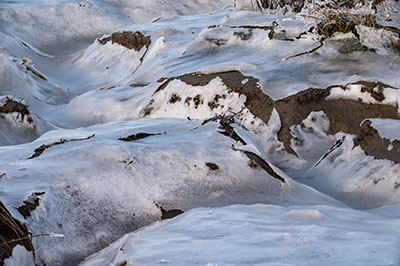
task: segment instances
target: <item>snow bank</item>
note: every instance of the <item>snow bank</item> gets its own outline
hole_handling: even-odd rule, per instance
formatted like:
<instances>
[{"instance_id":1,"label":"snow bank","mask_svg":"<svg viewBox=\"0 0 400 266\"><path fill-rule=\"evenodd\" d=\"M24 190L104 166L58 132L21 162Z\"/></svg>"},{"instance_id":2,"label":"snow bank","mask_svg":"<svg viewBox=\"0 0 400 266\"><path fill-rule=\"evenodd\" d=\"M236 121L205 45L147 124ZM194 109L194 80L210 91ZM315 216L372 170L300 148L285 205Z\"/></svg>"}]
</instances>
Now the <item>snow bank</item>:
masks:
<instances>
[{"instance_id":1,"label":"snow bank","mask_svg":"<svg viewBox=\"0 0 400 266\"><path fill-rule=\"evenodd\" d=\"M399 262L397 246L399 239L393 234L397 229L398 218L392 220L382 215L342 208L323 206L301 207L285 207L258 204L249 206L239 205L220 208L205 208L195 209L170 221L160 222L127 235L105 249L90 257L79 265L86 266L117 265L121 264L132 265L140 264L155 265L167 263L177 265L248 265L252 264L265 265L342 265L346 264L357 265L395 265Z\"/></svg>"},{"instance_id":2,"label":"snow bank","mask_svg":"<svg viewBox=\"0 0 400 266\"><path fill-rule=\"evenodd\" d=\"M310 204L314 202L336 205L340 203L296 182L285 176L285 183L274 177L240 151L231 147L236 145L236 141L219 133L218 122L210 122L202 126L202 120L168 119L144 119L131 122L120 122L79 129L52 131L45 134L34 142L15 147L0 147L1 162L0 167L5 174L0 180L2 191L2 201L15 217L22 219L33 234L52 232L63 234L65 238L33 238L37 262L55 265L73 265L124 234L161 218L161 212L157 205L161 206L165 209L180 209L185 211L199 206L222 206L236 203L249 204L261 202L286 205L295 204ZM44 192L38 205L25 220L16 210L31 194ZM133 141L123 141L130 135ZM139 137L142 133L146 133L143 138Z\"/></svg>"}]
</instances>

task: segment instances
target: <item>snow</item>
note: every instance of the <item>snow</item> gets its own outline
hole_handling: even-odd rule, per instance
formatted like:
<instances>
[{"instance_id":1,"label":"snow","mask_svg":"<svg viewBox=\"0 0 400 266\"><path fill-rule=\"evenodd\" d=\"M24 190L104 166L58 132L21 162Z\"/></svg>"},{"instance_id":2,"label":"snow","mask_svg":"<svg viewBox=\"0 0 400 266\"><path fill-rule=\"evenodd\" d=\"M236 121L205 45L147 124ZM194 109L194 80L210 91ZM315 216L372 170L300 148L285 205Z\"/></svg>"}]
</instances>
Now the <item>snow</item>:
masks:
<instances>
[{"instance_id":1,"label":"snow","mask_svg":"<svg viewBox=\"0 0 400 266\"><path fill-rule=\"evenodd\" d=\"M9 206L19 207L22 201L35 192L45 192L40 201L40 205L25 222L33 234L52 232L63 234L65 238L36 238L32 241L36 247L36 260L41 263L51 264L76 263L108 243L115 241L116 237L156 220L161 214L155 203L161 204L165 209L176 208L186 210L202 206L222 206L237 203L277 203L285 205L318 202L340 206L340 203L286 177L286 184L272 177L262 169L249 167L249 159L242 153L231 148L235 141L218 133L218 124L213 121L202 126L202 120L165 119L145 119L128 122L118 122L80 129L51 131L45 134L34 142L17 147L0 147L1 160L0 167L8 174L1 179L2 189L2 201ZM94 134L94 138L87 140L73 141L48 148L39 157L27 160L37 147L64 139L76 139L85 138ZM117 139L140 132L160 134L132 142L125 142ZM219 165L219 170L213 171L206 166L207 161ZM15 211L11 211L17 217L21 216ZM74 254L74 260L69 259L70 254ZM18 152L9 152L17 148Z\"/></svg>"},{"instance_id":2,"label":"snow","mask_svg":"<svg viewBox=\"0 0 400 266\"><path fill-rule=\"evenodd\" d=\"M397 107L400 105L398 103L400 99L400 93L398 89L387 87L383 89L383 94L384 98L381 102L372 97L371 93L367 92L363 90L363 85L359 84L349 84L344 89L340 87L335 87L330 90L330 93L326 100L341 99L347 99L358 100L364 103L391 105Z\"/></svg>"},{"instance_id":3,"label":"snow","mask_svg":"<svg viewBox=\"0 0 400 266\"><path fill-rule=\"evenodd\" d=\"M24 246L18 245L13 249L12 256L12 257L5 260L4 263L5 266L13 266L30 265L34 265L34 261L33 254L27 250Z\"/></svg>"},{"instance_id":4,"label":"snow","mask_svg":"<svg viewBox=\"0 0 400 266\"><path fill-rule=\"evenodd\" d=\"M33 235L51 234L47 237L34 237L35 257L22 246L17 245L5 265L42 265L135 265L139 264L154 265L168 263L176 265L399 265L397 232L400 198L400 164L388 159L376 159L357 145L357 136L341 132L332 135L329 116L320 110L310 110L304 120L290 126L291 140L285 144L278 138L286 113L280 113L276 104L272 103L270 116L256 117L249 95L241 94L228 87L218 75L205 84L190 84L177 77L187 74L200 76L219 72L240 71L245 77L237 80L238 86L247 87L254 77L260 89L275 102L310 88L330 88L328 100L353 100L370 105L387 105L399 108L399 56L391 46L399 40L392 31L356 26L360 40L352 33L338 33L326 39L310 30L316 19L307 15L311 4L300 14L282 10L255 12L252 0L170 0L130 1L126 0L40 1L34 2L0 3L0 107L10 98L27 106L30 114L22 118L20 112L0 113L0 199L15 219L21 221ZM116 42L102 44L99 40L121 31L140 32L151 39L151 44L138 51L131 50ZM366 118L382 137L392 141L387 150L392 152L400 129L399 120ZM43 192L38 205L26 219L18 210L32 194ZM166 210L179 209L186 213L167 221L161 221L161 207ZM359 81L381 82L385 84L367 91ZM129 142L122 139L136 134L137 139ZM398 25L393 21L380 21L386 25ZM284 150L287 143L296 154ZM222 125L228 117L230 130ZM398 11L392 11L393 18L398 18ZM260 161L249 158L250 153Z\"/></svg>"},{"instance_id":5,"label":"snow","mask_svg":"<svg viewBox=\"0 0 400 266\"><path fill-rule=\"evenodd\" d=\"M317 206L286 207L258 204L248 206L240 205L218 208L201 208L190 211L170 221L160 222L127 235L100 252L90 257L79 265L86 266L116 265L124 263L131 265L143 264L148 265L172 264L177 265L332 265L395 265L399 263L397 252L399 237L393 234L397 229L398 217L395 221L379 214L321 205Z\"/></svg>"}]
</instances>

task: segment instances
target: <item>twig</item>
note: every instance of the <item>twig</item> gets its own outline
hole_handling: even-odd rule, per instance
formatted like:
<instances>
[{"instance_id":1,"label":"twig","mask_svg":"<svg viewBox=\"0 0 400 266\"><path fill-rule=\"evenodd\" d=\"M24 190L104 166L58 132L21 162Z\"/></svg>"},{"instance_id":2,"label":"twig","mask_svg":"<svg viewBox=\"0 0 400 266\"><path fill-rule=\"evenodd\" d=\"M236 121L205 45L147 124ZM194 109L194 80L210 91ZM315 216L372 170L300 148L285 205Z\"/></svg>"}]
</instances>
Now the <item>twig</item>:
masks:
<instances>
[{"instance_id":1,"label":"twig","mask_svg":"<svg viewBox=\"0 0 400 266\"><path fill-rule=\"evenodd\" d=\"M285 61L292 58L308 54L310 54L316 51L323 46L324 43L322 42L325 40L321 40L320 43L320 45L319 46L312 49L308 51L304 52L294 55L284 58L283 61Z\"/></svg>"},{"instance_id":2,"label":"twig","mask_svg":"<svg viewBox=\"0 0 400 266\"><path fill-rule=\"evenodd\" d=\"M51 233L49 234L44 234L34 235L30 236L22 237L5 242L1 243L0 242L0 246L5 246L11 243L18 242L24 240L33 239L31 238L38 237L64 237L64 235L62 234Z\"/></svg>"}]
</instances>

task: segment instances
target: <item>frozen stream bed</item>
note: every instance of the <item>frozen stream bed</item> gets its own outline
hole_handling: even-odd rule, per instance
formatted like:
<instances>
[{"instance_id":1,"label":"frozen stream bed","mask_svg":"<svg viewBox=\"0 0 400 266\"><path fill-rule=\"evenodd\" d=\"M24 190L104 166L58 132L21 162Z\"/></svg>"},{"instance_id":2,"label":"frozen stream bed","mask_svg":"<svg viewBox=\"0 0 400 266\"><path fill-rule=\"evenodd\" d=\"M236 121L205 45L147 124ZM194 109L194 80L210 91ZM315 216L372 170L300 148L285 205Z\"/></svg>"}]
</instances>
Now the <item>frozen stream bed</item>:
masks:
<instances>
[{"instance_id":1,"label":"frozen stream bed","mask_svg":"<svg viewBox=\"0 0 400 266\"><path fill-rule=\"evenodd\" d=\"M211 0L176 1L172 0L128 1L99 0L67 1L4 1L0 6L0 265L171 265L399 265L400 154L400 57L399 2L388 0L374 8L375 24L363 23L346 27L345 33L322 27L316 13L323 3L316 1L316 7L307 2L294 13L293 6L261 11L255 1ZM371 6L348 7L349 12L371 12Z\"/></svg>"}]
</instances>

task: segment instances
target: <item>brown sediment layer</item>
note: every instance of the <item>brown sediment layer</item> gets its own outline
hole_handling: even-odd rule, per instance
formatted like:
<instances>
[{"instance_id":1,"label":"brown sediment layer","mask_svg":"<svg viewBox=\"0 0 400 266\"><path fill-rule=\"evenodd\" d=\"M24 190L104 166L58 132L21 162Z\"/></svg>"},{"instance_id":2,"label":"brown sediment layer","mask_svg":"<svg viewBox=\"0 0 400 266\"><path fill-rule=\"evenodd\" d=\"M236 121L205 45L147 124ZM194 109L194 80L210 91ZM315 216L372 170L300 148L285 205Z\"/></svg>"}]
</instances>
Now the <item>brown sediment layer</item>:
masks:
<instances>
[{"instance_id":1,"label":"brown sediment layer","mask_svg":"<svg viewBox=\"0 0 400 266\"><path fill-rule=\"evenodd\" d=\"M105 44L110 41L113 43L117 43L129 49L133 49L136 51L140 51L144 46L149 47L151 43L151 39L150 36L146 36L142 34L142 33L138 31L134 32L130 31L125 31L121 32L115 32L110 36L102 39L98 39L98 40L101 44Z\"/></svg>"},{"instance_id":2,"label":"brown sediment layer","mask_svg":"<svg viewBox=\"0 0 400 266\"><path fill-rule=\"evenodd\" d=\"M372 156L377 159L387 159L400 164L400 140L391 141L388 139L381 137L376 129L371 126L371 121L365 120L361 125L359 135L358 133L357 137L354 142L362 148L366 154Z\"/></svg>"},{"instance_id":3,"label":"brown sediment layer","mask_svg":"<svg viewBox=\"0 0 400 266\"><path fill-rule=\"evenodd\" d=\"M341 131L345 133L357 135L360 133L360 123L367 118L383 118L400 119L400 117L396 107L391 105L375 104L367 104L360 101L345 99L338 99L326 100L331 88L339 86L333 86L326 89L308 89L280 100L275 103L275 107L280 116L281 122L281 128L278 134L278 139L283 142L286 150L291 153L296 154L290 146L290 141L292 137L290 133L290 127L293 125L300 125L308 116L312 112L322 111L328 116L330 123L329 133L334 134ZM379 88L381 86L390 87L381 83L365 82L357 82L353 84L369 85L364 87L365 93L369 93L373 97L383 100L384 96L378 92L370 93L371 89L375 87Z\"/></svg>"},{"instance_id":4,"label":"brown sediment layer","mask_svg":"<svg viewBox=\"0 0 400 266\"><path fill-rule=\"evenodd\" d=\"M21 245L25 247L29 251L34 252L29 233L26 227L17 220L13 218L1 201L0 202L0 265L3 265L5 259L11 257L13 248L17 245Z\"/></svg>"},{"instance_id":5,"label":"brown sediment layer","mask_svg":"<svg viewBox=\"0 0 400 266\"><path fill-rule=\"evenodd\" d=\"M229 91L233 91L246 96L245 107L255 116L268 123L273 108L277 109L281 122L281 128L278 134L278 138L284 145L286 151L296 155L296 152L290 147L292 136L289 128L294 125L299 125L308 117L311 112L323 111L328 116L330 123L329 134L334 134L340 132L357 135L360 135L360 123L367 118L381 118L400 119L400 116L396 106L383 104L374 104L364 103L360 100L344 99L325 99L329 96L331 88L339 87L345 90L351 85L357 84L362 85L361 92L368 94L380 103L385 99L383 88L397 89L393 87L380 82L360 81L343 85L336 85L323 89L311 88L286 97L286 98L274 101L266 94L262 90L259 84L259 80L253 77L244 75L237 71L224 72L208 74L192 73L170 78L164 78L158 81L163 82L155 92L154 94L166 88L171 81L177 79L193 86L202 86L206 85L215 78L219 77L228 88ZM146 110L146 115L150 114L152 110L151 103ZM215 107L215 103L209 103L210 108Z\"/></svg>"}]
</instances>

